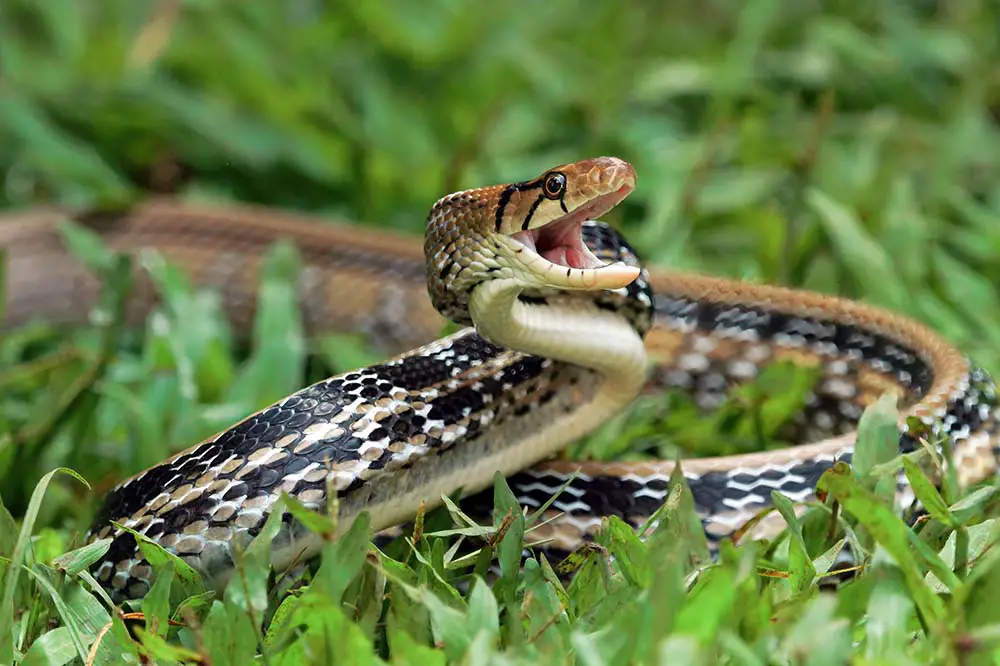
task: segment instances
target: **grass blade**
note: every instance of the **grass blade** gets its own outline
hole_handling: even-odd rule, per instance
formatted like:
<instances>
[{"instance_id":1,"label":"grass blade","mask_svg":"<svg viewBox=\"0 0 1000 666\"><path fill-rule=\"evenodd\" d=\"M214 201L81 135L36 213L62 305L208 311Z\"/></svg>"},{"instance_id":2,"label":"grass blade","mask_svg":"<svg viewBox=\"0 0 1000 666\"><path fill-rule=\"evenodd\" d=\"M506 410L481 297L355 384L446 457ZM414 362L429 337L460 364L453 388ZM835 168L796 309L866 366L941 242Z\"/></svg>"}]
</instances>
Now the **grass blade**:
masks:
<instances>
[{"instance_id":1,"label":"grass blade","mask_svg":"<svg viewBox=\"0 0 1000 666\"><path fill-rule=\"evenodd\" d=\"M31 496L3 582L2 596L0 594L0 663L12 663L14 648L12 632L15 612L14 601L20 573L42 501L49 484L56 474L66 474L78 480L89 490L90 486L79 474L68 468L58 468L41 477Z\"/></svg>"}]
</instances>

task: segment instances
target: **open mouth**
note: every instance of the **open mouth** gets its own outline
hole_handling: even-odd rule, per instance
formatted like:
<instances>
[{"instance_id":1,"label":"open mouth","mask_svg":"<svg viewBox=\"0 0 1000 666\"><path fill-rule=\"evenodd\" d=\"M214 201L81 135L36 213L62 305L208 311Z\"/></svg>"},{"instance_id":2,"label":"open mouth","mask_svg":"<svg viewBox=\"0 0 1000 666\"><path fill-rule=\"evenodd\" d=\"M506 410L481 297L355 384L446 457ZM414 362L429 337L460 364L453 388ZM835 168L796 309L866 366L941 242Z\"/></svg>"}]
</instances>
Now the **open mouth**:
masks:
<instances>
[{"instance_id":1,"label":"open mouth","mask_svg":"<svg viewBox=\"0 0 1000 666\"><path fill-rule=\"evenodd\" d=\"M602 263L582 241L582 223L590 218L574 213L548 225L534 229L516 233L512 237L549 262L570 268L591 269L602 267Z\"/></svg>"},{"instance_id":2,"label":"open mouth","mask_svg":"<svg viewBox=\"0 0 1000 666\"><path fill-rule=\"evenodd\" d=\"M628 284L638 276L640 269L620 263L605 264L583 243L582 226L585 221L598 218L610 210L629 194L632 188L626 185L611 193L600 196L563 217L541 227L515 233L509 236L531 252L535 257L521 257L524 262L546 275L546 279L568 287L591 288L619 288Z\"/></svg>"}]
</instances>

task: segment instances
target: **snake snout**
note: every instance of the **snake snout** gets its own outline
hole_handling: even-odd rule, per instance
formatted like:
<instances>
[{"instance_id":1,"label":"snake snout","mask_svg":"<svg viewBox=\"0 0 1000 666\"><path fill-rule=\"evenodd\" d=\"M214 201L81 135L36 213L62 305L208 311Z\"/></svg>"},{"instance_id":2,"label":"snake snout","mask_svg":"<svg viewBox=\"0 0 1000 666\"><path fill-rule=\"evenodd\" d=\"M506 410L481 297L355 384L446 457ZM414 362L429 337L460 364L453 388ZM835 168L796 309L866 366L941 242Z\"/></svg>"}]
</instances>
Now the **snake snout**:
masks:
<instances>
[{"instance_id":1,"label":"snake snout","mask_svg":"<svg viewBox=\"0 0 1000 666\"><path fill-rule=\"evenodd\" d=\"M622 199L635 189L637 177L634 167L628 162L616 157L600 157L592 160L593 165L587 174L594 186L604 189L613 189L620 193Z\"/></svg>"}]
</instances>

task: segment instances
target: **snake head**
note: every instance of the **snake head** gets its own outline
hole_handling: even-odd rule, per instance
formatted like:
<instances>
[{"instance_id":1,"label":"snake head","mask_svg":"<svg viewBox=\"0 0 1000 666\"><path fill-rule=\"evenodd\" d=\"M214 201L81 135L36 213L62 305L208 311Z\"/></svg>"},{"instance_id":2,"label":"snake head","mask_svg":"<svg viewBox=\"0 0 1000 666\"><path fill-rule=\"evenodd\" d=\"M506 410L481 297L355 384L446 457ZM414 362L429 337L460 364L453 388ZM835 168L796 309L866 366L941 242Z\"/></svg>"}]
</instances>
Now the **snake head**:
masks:
<instances>
[{"instance_id":1,"label":"snake head","mask_svg":"<svg viewBox=\"0 0 1000 666\"><path fill-rule=\"evenodd\" d=\"M549 170L534 180L509 186L502 193L495 220L496 231L511 240L521 262L544 286L568 289L618 289L631 283L640 273L637 267L616 263L606 266L583 241L583 222L601 217L629 195L635 187L636 173L629 163L614 157L601 157L560 166Z\"/></svg>"},{"instance_id":2,"label":"snake head","mask_svg":"<svg viewBox=\"0 0 1000 666\"><path fill-rule=\"evenodd\" d=\"M620 262L606 263L596 256L583 240L583 223L606 214L633 191L636 183L636 172L628 162L614 157L597 157L554 167L529 180L456 192L441 199L431 208L425 240L429 293L436 308L453 322L471 324L467 310L469 293L478 285L492 279L515 279L526 288L561 290L615 290L627 286L640 275L640 267Z\"/></svg>"}]
</instances>

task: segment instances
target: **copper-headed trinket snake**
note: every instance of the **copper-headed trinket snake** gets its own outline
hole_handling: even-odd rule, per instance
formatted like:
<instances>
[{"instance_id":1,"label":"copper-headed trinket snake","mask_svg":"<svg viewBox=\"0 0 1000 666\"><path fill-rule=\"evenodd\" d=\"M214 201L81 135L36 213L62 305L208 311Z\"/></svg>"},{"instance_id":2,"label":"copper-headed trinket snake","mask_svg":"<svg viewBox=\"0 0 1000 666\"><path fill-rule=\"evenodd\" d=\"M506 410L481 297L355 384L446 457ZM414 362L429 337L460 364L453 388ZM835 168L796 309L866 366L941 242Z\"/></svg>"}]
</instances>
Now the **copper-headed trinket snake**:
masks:
<instances>
[{"instance_id":1,"label":"copper-headed trinket snake","mask_svg":"<svg viewBox=\"0 0 1000 666\"><path fill-rule=\"evenodd\" d=\"M820 378L793 425L798 447L749 454L685 460L682 468L711 543L731 534L769 502L774 488L798 502L812 498L817 477L837 460L849 460L862 410L887 391L897 394L901 409L900 446L905 451L916 445L904 419L915 416L934 437L950 437L961 483L975 483L995 473L1000 415L992 379L938 335L910 319L864 304L809 292L662 270L648 274L624 238L598 219L633 191L637 179L631 164L609 156L555 167L530 180L451 193L432 205L423 248L409 238L253 207L205 208L171 202L152 202L116 212L70 217L96 231L110 248L128 253L154 247L203 286L216 288L235 328L249 331L254 314L257 270L266 247L281 237L295 242L307 265L297 287L307 333L332 329L364 332L383 348L402 355L306 386L218 434L123 482L107 494L89 538L113 537L109 551L92 569L116 600L140 597L149 589L152 572L131 535L111 526L112 520L143 534L184 559L213 581L224 581L233 567L233 543L245 543L258 532L283 491L315 510L327 506L327 488L337 492L341 530L366 509L377 531L410 520L423 500L429 507L462 488L466 506L491 508L493 474L502 471L522 506L538 507L575 474L548 511L554 518L528 537L558 551L572 550L592 535L604 515L617 515L638 526L666 497L673 462L575 462L552 457L623 410L642 392L684 389L704 411L719 405L729 388L751 380L773 361L787 360L819 367ZM67 252L57 229L59 210L33 210L0 218L0 243L9 256L5 326L39 317L59 324L85 321L100 286ZM320 544L294 521L285 521L273 544L273 565L279 569L317 554ZM157 300L151 284L139 281L129 305L129 320L141 322ZM439 339L443 317L469 328Z\"/></svg>"}]
</instances>

